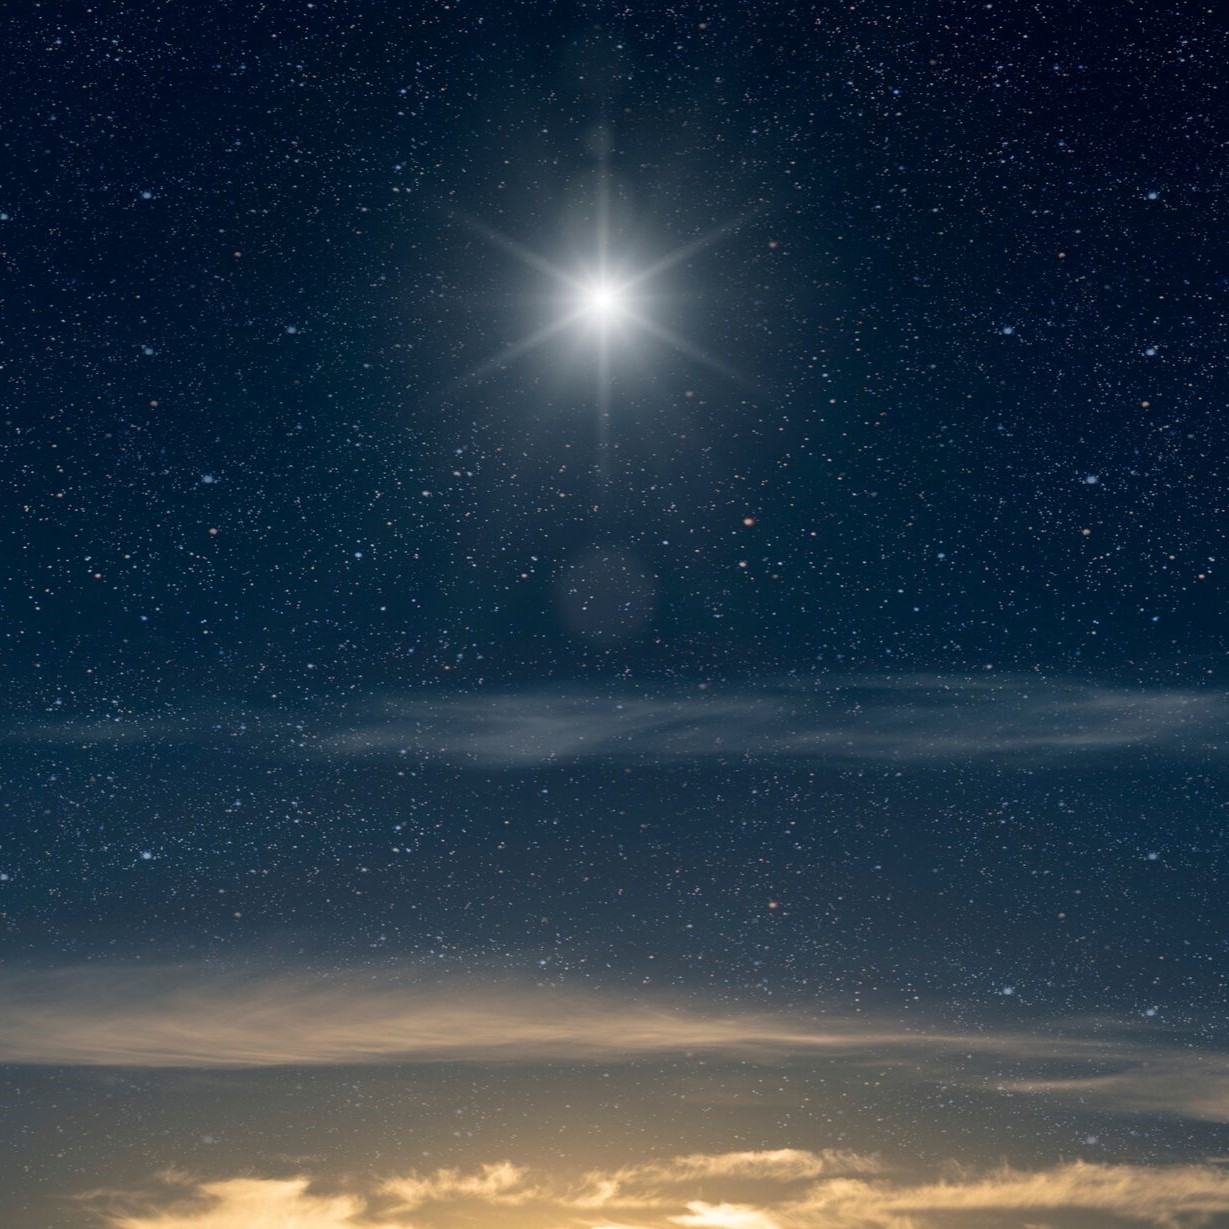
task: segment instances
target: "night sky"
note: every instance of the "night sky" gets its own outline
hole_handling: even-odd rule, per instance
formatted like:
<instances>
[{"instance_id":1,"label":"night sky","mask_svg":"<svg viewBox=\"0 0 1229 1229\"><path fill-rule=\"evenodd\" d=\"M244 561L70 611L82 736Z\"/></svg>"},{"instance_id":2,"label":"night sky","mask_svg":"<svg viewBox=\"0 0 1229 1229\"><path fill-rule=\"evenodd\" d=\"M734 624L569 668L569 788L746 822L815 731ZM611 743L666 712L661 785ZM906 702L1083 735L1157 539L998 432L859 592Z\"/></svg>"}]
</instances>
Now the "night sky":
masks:
<instances>
[{"instance_id":1,"label":"night sky","mask_svg":"<svg viewBox=\"0 0 1229 1229\"><path fill-rule=\"evenodd\" d=\"M1209 3L896 3L428 3L423 0L23 0L0 14L0 681L0 1224L6 1229L856 1229L1107 1229L1229 1226L1229 661L1226 657L1229 30Z\"/></svg>"}]
</instances>

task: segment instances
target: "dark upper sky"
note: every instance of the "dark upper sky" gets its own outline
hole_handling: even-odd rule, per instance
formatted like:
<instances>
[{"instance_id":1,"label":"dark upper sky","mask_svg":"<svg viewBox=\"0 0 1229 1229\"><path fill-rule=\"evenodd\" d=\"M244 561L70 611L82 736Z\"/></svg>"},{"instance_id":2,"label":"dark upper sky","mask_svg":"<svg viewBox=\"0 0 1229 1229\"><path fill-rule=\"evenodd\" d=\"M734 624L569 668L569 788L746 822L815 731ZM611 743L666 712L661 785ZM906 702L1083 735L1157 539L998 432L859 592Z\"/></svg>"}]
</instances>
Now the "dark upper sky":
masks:
<instances>
[{"instance_id":1,"label":"dark upper sky","mask_svg":"<svg viewBox=\"0 0 1229 1229\"><path fill-rule=\"evenodd\" d=\"M290 686L308 659L338 673L420 684L478 672L491 679L674 666L726 672L829 665L1168 670L1222 649L1217 562L1226 464L1219 401L1226 295L1221 33L1201 6L853 6L620 12L603 6L153 5L34 8L11 21L4 159L6 463L12 494L5 608L11 671L27 687L33 665L82 697L173 670L229 688L262 668ZM566 263L570 217L591 208L602 147L635 250L664 253L727 221L743 224L666 277L676 329L741 373L740 383L654 344L617 357L604 481L587 381L558 382L558 348L462 384L459 378L524 334L539 278L465 226L471 218ZM568 559L596 544L634 551L660 592L648 634L612 656L577 644L556 616L552 582Z\"/></svg>"},{"instance_id":2,"label":"dark upper sky","mask_svg":"<svg viewBox=\"0 0 1229 1229\"><path fill-rule=\"evenodd\" d=\"M1190 1091L1224 1066L1225 767L1226 161L1229 37L1208 4L821 4L31 3L5 14L0 129L0 343L5 793L0 798L0 941L8 969L0 1053L17 1122L0 1160L13 1176L12 1224L224 1229L256 1223L242 1191L211 1220L55 1202L175 1168L207 1180L353 1179L383 1131L380 1173L544 1154L527 1117L570 1136L574 1102L606 1107L586 1146L545 1148L566 1170L616 1152L851 1147L927 1163L1089 1164L1155 1186L1151 1166L1183 1163L1213 1216L1229 1212L1209 1157L1224 1154L1228 1093ZM762 1022L720 1045L707 1092L624 1071L622 1100L592 1093L589 1049L559 1090L531 1062L576 1061L600 1030L586 1015L560 1053L525 1039L510 1068L475 1085L466 1064L493 1058L489 1038L427 1070L418 1044L362 1032L363 1041L288 1040L281 1066L240 1077L266 982L283 1026L346 1007L310 997L320 976L437 985L488 997L487 1017L525 988L775 1019L909 1020L998 1040L987 1055L873 1058L922 1082L888 1080L882 1111L860 1075L839 1095L806 1057L765 1058ZM586 320L522 346L576 306L546 264L586 280L602 235L622 280L661 265L607 340ZM216 977L207 1000L235 1008L191 1046L151 1035ZM1018 1080L1014 1144L987 1103L944 1098L975 1079ZM668 1220L707 1229L837 1224L768 1200L756 1222ZM1114 1225L1135 1196L1046 1205L1056 1226L1080 1206ZM431 1112L403 1122L374 1057ZM209 1164L199 1153L202 1095L228 1143ZM477 1087L489 1134L444 1129ZM901 1212L887 1197L869 1210L842 1206L842 1229ZM948 1224L949 1204L912 1192L919 1225ZM793 1079L810 1090L778 1113L759 1099ZM264 1151L278 1114L312 1135ZM1087 1072L1092 1035L1124 1047ZM1161 1092L1131 1082L1137 1067L1166 1073ZM615 1065L628 1057L605 1033L591 1047ZM1000 1189L986 1214L1023 1224ZM552 1224L579 1215L556 1191ZM1023 1046L1024 1027L1068 1045ZM631 1041L642 1064L672 1050Z\"/></svg>"}]
</instances>

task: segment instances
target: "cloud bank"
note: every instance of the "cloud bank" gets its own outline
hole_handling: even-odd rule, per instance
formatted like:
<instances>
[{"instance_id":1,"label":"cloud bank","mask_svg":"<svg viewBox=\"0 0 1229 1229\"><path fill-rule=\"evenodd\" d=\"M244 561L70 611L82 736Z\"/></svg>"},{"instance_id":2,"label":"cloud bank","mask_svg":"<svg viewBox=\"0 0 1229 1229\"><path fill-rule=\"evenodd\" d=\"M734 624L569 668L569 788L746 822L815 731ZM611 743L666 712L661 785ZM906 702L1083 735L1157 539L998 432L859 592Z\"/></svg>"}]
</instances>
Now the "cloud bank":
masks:
<instances>
[{"instance_id":1,"label":"cloud bank","mask_svg":"<svg viewBox=\"0 0 1229 1229\"><path fill-rule=\"evenodd\" d=\"M1007 1229L1036 1229L1038 1215L1076 1226L1094 1214L1099 1224L1148 1225L1168 1229L1207 1224L1209 1218L1229 1214L1229 1171L1214 1163L1175 1166L1071 1163L1031 1171L1008 1167L978 1172L952 1168L942 1178L893 1171L876 1158L845 1151L778 1150L690 1155L561 1177L500 1160L467 1170L442 1169L356 1184L342 1193L315 1190L308 1175L283 1179L240 1177L196 1184L177 1175L155 1193L87 1203L109 1229L416 1229L451 1229L479 1221L497 1228L544 1224L567 1229L910 1229L992 1222Z\"/></svg>"}]
</instances>

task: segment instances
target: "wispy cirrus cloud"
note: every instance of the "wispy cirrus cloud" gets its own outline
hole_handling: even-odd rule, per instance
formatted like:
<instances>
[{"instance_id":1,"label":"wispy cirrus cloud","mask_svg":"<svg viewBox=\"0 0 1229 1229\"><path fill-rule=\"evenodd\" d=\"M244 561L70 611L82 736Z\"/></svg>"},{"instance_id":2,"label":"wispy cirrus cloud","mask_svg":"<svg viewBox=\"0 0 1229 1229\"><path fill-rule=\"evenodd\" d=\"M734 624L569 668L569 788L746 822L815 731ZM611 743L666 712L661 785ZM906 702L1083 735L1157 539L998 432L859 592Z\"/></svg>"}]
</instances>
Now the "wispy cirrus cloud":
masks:
<instances>
[{"instance_id":1,"label":"wispy cirrus cloud","mask_svg":"<svg viewBox=\"0 0 1229 1229\"><path fill-rule=\"evenodd\" d=\"M752 1011L712 1012L656 999L536 990L512 984L477 986L471 980L443 981L409 970L340 974L277 974L261 968L226 973L191 967L91 967L6 977L0 984L0 1063L212 1068L288 1065L331 1065L399 1061L521 1061L545 1058L597 1061L693 1051L770 1057L896 1042L909 1035L894 1029L881 1035L850 1023L819 1027L796 1016Z\"/></svg>"},{"instance_id":2,"label":"wispy cirrus cloud","mask_svg":"<svg viewBox=\"0 0 1229 1229\"><path fill-rule=\"evenodd\" d=\"M67 746L194 744L260 755L331 760L393 756L498 771L607 760L654 764L721 758L900 761L921 764L955 759L1044 758L1148 747L1171 754L1205 754L1222 748L1229 696L1219 690L1169 687L1130 687L1077 679L989 673L982 675L821 676L761 686L501 690L381 696L303 712L233 705L198 711L35 717L9 727L6 741Z\"/></svg>"},{"instance_id":3,"label":"wispy cirrus cloud","mask_svg":"<svg viewBox=\"0 0 1229 1229\"><path fill-rule=\"evenodd\" d=\"M425 755L496 769L604 758L655 763L722 757L927 761L960 758L1042 756L1154 746L1175 751L1205 749L1229 713L1229 696L1179 689L1131 689L1071 680L1046 680L1015 675L949 678L931 675L825 678L806 684L745 689L595 696L576 692L523 691L458 697L445 701L387 698L350 726L320 739L319 752L332 756Z\"/></svg>"},{"instance_id":4,"label":"wispy cirrus cloud","mask_svg":"<svg viewBox=\"0 0 1229 1229\"><path fill-rule=\"evenodd\" d=\"M1082 1104L1115 1112L1177 1114L1183 1117L1212 1122L1229 1122L1229 1055L1222 1050L1163 1046L1141 1046L1116 1056L1109 1052L1111 1070L1094 1074L1076 1073L1067 1078L1016 1078L997 1081L996 1087L1008 1094L1041 1097L1078 1098Z\"/></svg>"},{"instance_id":5,"label":"wispy cirrus cloud","mask_svg":"<svg viewBox=\"0 0 1229 1229\"><path fill-rule=\"evenodd\" d=\"M768 1063L839 1061L843 1068L872 1063L894 1084L957 1084L991 1098L1065 1099L1111 1113L1171 1115L1213 1122L1229 1122L1229 1051L1204 1043L1196 1047L1143 1021L1060 1020L1028 1030L1012 1027L953 1030L872 1017L741 1008L614 991L546 990L508 981L442 977L414 966L393 965L370 971L288 972L252 964L228 972L205 966L91 966L0 978L0 1063L102 1067L213 1069L394 1063L606 1063L690 1055ZM674 1174L686 1169L691 1177L736 1177L741 1154L727 1153L719 1175L710 1156L674 1158ZM783 1150L772 1161L781 1175L808 1177L814 1157ZM761 1171L765 1153L748 1162Z\"/></svg>"}]
</instances>

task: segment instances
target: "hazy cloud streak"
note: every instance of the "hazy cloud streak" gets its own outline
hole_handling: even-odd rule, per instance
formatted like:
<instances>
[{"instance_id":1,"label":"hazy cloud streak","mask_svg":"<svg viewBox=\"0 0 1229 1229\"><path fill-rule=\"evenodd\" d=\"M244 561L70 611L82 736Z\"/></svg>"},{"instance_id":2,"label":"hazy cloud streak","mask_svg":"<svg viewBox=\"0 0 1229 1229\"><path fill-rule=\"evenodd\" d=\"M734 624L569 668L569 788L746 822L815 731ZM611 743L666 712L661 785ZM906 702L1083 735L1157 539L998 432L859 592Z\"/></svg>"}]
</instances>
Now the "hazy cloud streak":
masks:
<instances>
[{"instance_id":1,"label":"hazy cloud streak","mask_svg":"<svg viewBox=\"0 0 1229 1229\"><path fill-rule=\"evenodd\" d=\"M1078 1100L1112 1112L1172 1114L1209 1121L1229 1121L1229 1054L1203 1046L1195 1049L1143 1022L1062 1021L1030 1031L1007 1027L977 1031L929 1029L871 1017L809 1016L795 1010L707 1010L698 1005L613 991L545 990L511 982L477 985L472 978L445 978L407 965L347 973L275 972L258 966L227 972L201 967L87 967L0 978L0 1063L163 1068L226 1068L419 1062L531 1063L538 1061L609 1062L695 1053L764 1063L839 1058L845 1063L874 1062L900 1082L957 1083L993 1098L1016 1095ZM786 1150L776 1160L784 1170L800 1162ZM738 1154L725 1154L723 1165L736 1166Z\"/></svg>"},{"instance_id":2,"label":"hazy cloud streak","mask_svg":"<svg viewBox=\"0 0 1229 1229\"><path fill-rule=\"evenodd\" d=\"M892 1031L882 1036L851 1025L819 1028L788 1016L759 1013L709 1013L652 1002L634 1002L621 997L416 982L394 972L349 976L245 974L228 975L189 969L86 969L6 978L0 986L0 1062L34 1064L199 1067L356 1064L389 1061L491 1061L566 1058L584 1061L692 1051L771 1056L897 1043L910 1035Z\"/></svg>"},{"instance_id":3,"label":"hazy cloud streak","mask_svg":"<svg viewBox=\"0 0 1229 1229\"><path fill-rule=\"evenodd\" d=\"M649 693L632 690L534 690L375 697L357 705L303 712L236 706L158 714L126 712L25 721L5 734L6 741L67 746L191 744L279 758L397 757L499 771L606 760L658 764L725 758L878 761L921 764L951 760L1057 757L1146 747L1175 756L1219 752L1229 717L1229 696L1219 691L1152 687L1129 688L1078 680L1015 675L911 676L826 676L774 686L712 690L679 687Z\"/></svg>"}]
</instances>

